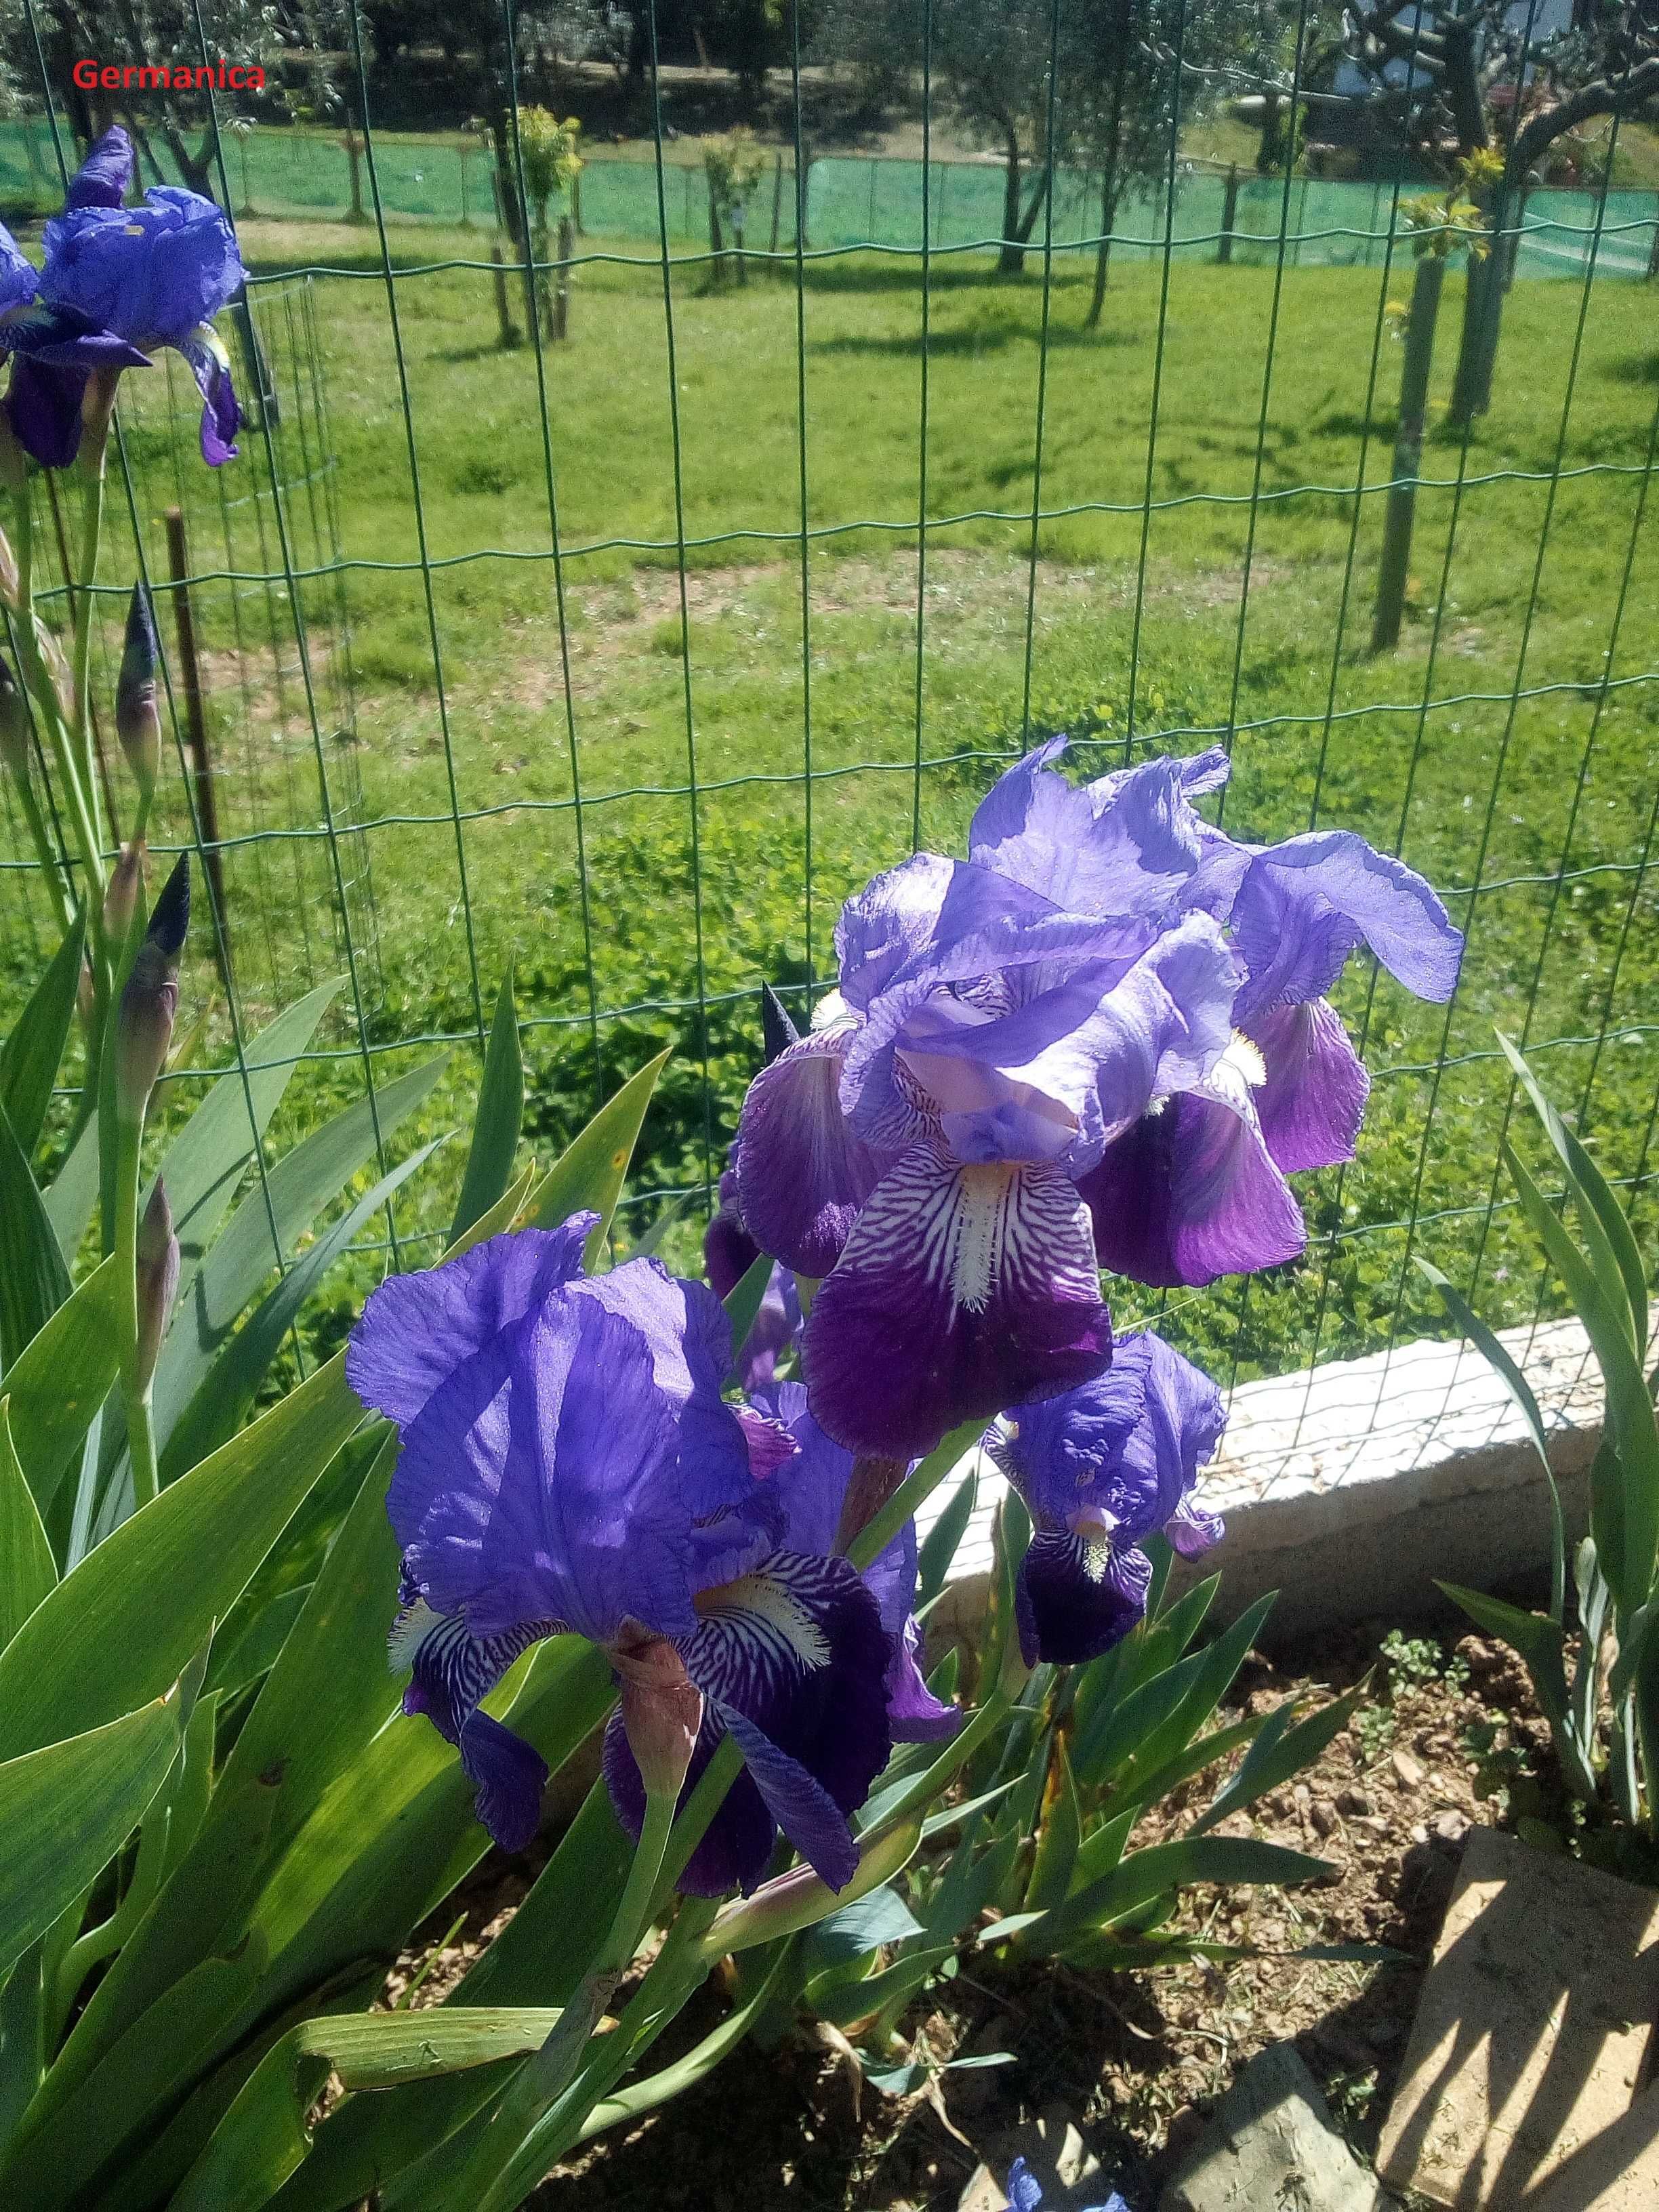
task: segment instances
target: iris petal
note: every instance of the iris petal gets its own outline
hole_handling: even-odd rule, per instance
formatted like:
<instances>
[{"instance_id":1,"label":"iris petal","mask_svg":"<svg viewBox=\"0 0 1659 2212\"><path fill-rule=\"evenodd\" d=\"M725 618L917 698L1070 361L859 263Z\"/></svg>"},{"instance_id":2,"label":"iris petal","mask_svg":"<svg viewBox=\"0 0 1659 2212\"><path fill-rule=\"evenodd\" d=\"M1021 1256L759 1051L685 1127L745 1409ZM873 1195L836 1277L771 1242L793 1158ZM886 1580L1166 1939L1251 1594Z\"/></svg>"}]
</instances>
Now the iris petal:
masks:
<instances>
[{"instance_id":1,"label":"iris petal","mask_svg":"<svg viewBox=\"0 0 1659 2212\"><path fill-rule=\"evenodd\" d=\"M1054 1664L1082 1663L1116 1644L1143 1619L1152 1571L1149 1559L1138 1548L1090 1543L1068 1534L1041 1532L1033 1536L1018 1572L1015 1599L1023 1654L1029 1666L1040 1658Z\"/></svg>"},{"instance_id":2,"label":"iris petal","mask_svg":"<svg viewBox=\"0 0 1659 2212\"><path fill-rule=\"evenodd\" d=\"M481 1702L524 1650L562 1626L553 1620L524 1624L494 1638L474 1637L458 1616L441 1616L419 1601L401 1615L391 1635L392 1665L410 1664L414 1676L403 1698L405 1714L424 1713L460 1753L463 1766L475 1787L477 1816L501 1849L511 1851L525 1849L536 1834L549 1768L531 1745L479 1709Z\"/></svg>"},{"instance_id":3,"label":"iris petal","mask_svg":"<svg viewBox=\"0 0 1659 2212\"><path fill-rule=\"evenodd\" d=\"M891 1752L884 1685L890 1648L873 1597L847 1560L775 1552L739 1580L702 1594L697 1631L680 1645L688 1675L708 1700L702 1731L686 1786L691 1788L722 1733L731 1733L744 1754L744 1767L678 1885L690 1894L717 1894L736 1884L749 1892L764 1875L778 1826L833 1887L844 1887L857 1861L847 1817L861 1803ZM643 1812L643 1790L624 1741L615 1729L607 1735L606 1778L623 1826L637 1836Z\"/></svg>"},{"instance_id":4,"label":"iris petal","mask_svg":"<svg viewBox=\"0 0 1659 2212\"><path fill-rule=\"evenodd\" d=\"M1321 997L1333 986L1351 951L1363 940L1395 977L1419 997L1441 1002L1449 998L1458 975L1463 941L1439 898L1421 876L1352 832L1331 830L1300 836L1255 854L1240 883L1230 915L1235 940L1251 975L1240 1000L1239 1019L1245 1022L1256 1010Z\"/></svg>"},{"instance_id":5,"label":"iris petal","mask_svg":"<svg viewBox=\"0 0 1659 2212\"><path fill-rule=\"evenodd\" d=\"M200 447L205 463L214 467L237 457L236 434L243 416L235 394L228 352L211 325L204 323L175 343L175 349L187 363L204 402L200 428Z\"/></svg>"},{"instance_id":6,"label":"iris petal","mask_svg":"<svg viewBox=\"0 0 1659 2212\"><path fill-rule=\"evenodd\" d=\"M1299 1207L1267 1149L1249 1097L1237 1091L1226 1098L1195 1091L1178 1097L1107 1147L1097 1166L1078 1185L1093 1218L1097 1251L1102 1266L1152 1287L1203 1286L1225 1273L1250 1272L1296 1258L1305 1247L1306 1234Z\"/></svg>"},{"instance_id":7,"label":"iris petal","mask_svg":"<svg viewBox=\"0 0 1659 2212\"><path fill-rule=\"evenodd\" d=\"M1370 1081L1337 1013L1326 999L1316 999L1273 1009L1253 1022L1252 1035L1261 1051L1267 1077L1255 1100L1264 1141L1276 1165L1284 1172L1314 1170L1353 1158Z\"/></svg>"},{"instance_id":8,"label":"iris petal","mask_svg":"<svg viewBox=\"0 0 1659 2212\"><path fill-rule=\"evenodd\" d=\"M744 1104L738 1147L738 1188L744 1224L761 1249L799 1273L819 1279L834 1267L854 1220L889 1162L864 1141L843 1116L838 1087L849 1032L842 1030L814 1032L782 1054L753 1079Z\"/></svg>"},{"instance_id":9,"label":"iris petal","mask_svg":"<svg viewBox=\"0 0 1659 2212\"><path fill-rule=\"evenodd\" d=\"M802 1340L811 1411L827 1434L853 1450L907 1459L931 1449L952 1425L1066 1389L1100 1371L1110 1358L1109 1319L1101 1302L1086 1212L1069 1177L1053 1165L957 1164L934 1146L917 1146L889 1172L865 1206L836 1268L819 1290Z\"/></svg>"},{"instance_id":10,"label":"iris petal","mask_svg":"<svg viewBox=\"0 0 1659 2212\"><path fill-rule=\"evenodd\" d=\"M580 1272L586 1235L599 1222L597 1214L579 1212L553 1231L528 1229L488 1240L439 1268L391 1275L370 1295L345 1353L347 1381L362 1402L402 1425L413 1420L437 1389L506 1330Z\"/></svg>"}]
</instances>

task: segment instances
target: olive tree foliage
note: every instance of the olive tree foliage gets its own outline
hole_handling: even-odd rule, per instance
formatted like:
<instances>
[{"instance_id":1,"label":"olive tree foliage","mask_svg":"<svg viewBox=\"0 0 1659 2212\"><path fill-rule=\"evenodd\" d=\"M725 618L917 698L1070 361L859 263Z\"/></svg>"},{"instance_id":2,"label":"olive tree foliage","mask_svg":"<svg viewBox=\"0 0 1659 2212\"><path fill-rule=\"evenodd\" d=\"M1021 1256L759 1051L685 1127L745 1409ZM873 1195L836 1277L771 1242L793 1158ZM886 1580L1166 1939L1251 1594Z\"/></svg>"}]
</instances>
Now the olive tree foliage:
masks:
<instances>
[{"instance_id":1,"label":"olive tree foliage","mask_svg":"<svg viewBox=\"0 0 1659 2212\"><path fill-rule=\"evenodd\" d=\"M1174 158L1176 115L1189 121L1231 92L1231 67L1277 68L1286 36L1283 0L1000 0L994 8L978 0L827 0L814 34L814 58L846 68L897 95L927 67L935 96L963 134L1000 154L1005 170L1001 268L1018 274L1041 223L1058 167L1083 166L1101 177L1102 245L1097 256L1096 315L1104 287L1112 218L1122 197L1169 177Z\"/></svg>"},{"instance_id":2,"label":"olive tree foliage","mask_svg":"<svg viewBox=\"0 0 1659 2212\"><path fill-rule=\"evenodd\" d=\"M1513 236L1528 184L1539 180L1553 145L1595 120L1634 115L1659 98L1659 0L1589 0L1570 28L1537 33L1538 6L1515 7L1510 0L1455 0L1452 4L1396 14L1388 0L1377 0L1348 18L1346 50L1370 81L1371 96L1396 117L1400 143L1433 167L1480 175L1481 209L1499 249L1471 264L1450 412L1452 421L1464 424L1489 408L1504 296L1513 266Z\"/></svg>"}]
</instances>

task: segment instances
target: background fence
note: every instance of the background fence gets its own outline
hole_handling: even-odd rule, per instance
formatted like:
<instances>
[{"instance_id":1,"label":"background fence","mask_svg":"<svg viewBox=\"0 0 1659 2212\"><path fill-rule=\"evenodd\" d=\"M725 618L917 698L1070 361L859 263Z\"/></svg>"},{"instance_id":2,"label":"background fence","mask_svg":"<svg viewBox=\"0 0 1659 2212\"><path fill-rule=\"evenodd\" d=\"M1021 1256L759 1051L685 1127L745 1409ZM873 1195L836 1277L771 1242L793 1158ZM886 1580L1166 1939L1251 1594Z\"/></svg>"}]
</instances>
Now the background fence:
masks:
<instances>
[{"instance_id":1,"label":"background fence","mask_svg":"<svg viewBox=\"0 0 1659 2212\"><path fill-rule=\"evenodd\" d=\"M278 221L347 208L350 162L337 137L272 131L222 141L220 177L255 274L236 351L251 416L237 464L213 477L194 458L194 393L176 368L125 379L117 531L99 593L96 647L110 696L129 574L189 593L204 655L219 826L204 825L185 739L153 841L216 851L233 982L216 996L208 927L194 937L185 999L215 1009L177 1080L192 1091L225 1066L259 1068L263 1025L324 977L344 979L257 1169L342 1094L371 1095L439 1049L452 1056L420 1135L464 1119L494 991L510 957L531 1070L530 1135L544 1156L662 1041L678 1043L621 1228L689 1261L758 1043L756 984L778 982L802 1018L830 974L839 900L915 843L957 847L975 799L1019 747L1064 727L1088 770L1221 741L1235 761L1226 825L1255 839L1352 825L1429 873L1470 933L1463 983L1443 1010L1356 971L1340 997L1376 1079L1359 1162L1303 1182L1311 1240L1298 1266L1140 1307L1229 1380L1390 1347L1439 1323L1412 1261L1431 1256L1498 1322L1545 1311L1549 1291L1495 1164L1514 1101L1492 1026L1516 1035L1651 1226L1658 1024L1659 629L1651 501L1659 387L1646 270L1659 204L1654 193L1532 194L1516 271L1563 281L1513 288L1491 414L1455 426L1444 415L1461 285L1448 283L1402 648L1365 650L1399 380L1395 301L1410 286L1397 186L1252 179L1240 190L1230 263L1218 265L1222 179L1189 172L1174 133L1164 191L1120 210L1104 313L1090 323L1095 180L1062 175L1018 282L994 273L1001 179L989 165L817 156L799 193L787 151L761 188L746 243L778 251L744 283L708 255L703 179L667 148L588 167L567 343L550 342L517 271L431 223L494 225L484 154L379 136L362 84L364 226L321 249ZM328 1343L387 1255L417 1261L447 1213L459 1162L399 1193L386 1237L360 1249L310 1340ZM3 1021L51 948L26 847L6 814ZM73 149L54 112L0 142L0 190L48 204ZM170 581L164 513L184 509L192 573Z\"/></svg>"},{"instance_id":2,"label":"background fence","mask_svg":"<svg viewBox=\"0 0 1659 2212\"><path fill-rule=\"evenodd\" d=\"M1114 250L1126 257L1160 258L1166 249L1184 258L1211 258L1225 234L1240 264L1276 265L1284 228L1286 264L1379 267L1400 248L1393 239L1399 194L1391 184L1295 178L1287 205L1280 180L1247 173L1230 180L1215 165L1180 165L1171 212L1164 190L1123 194L1112 228ZM926 209L928 242L935 251L967 249L1001 236L1004 168L986 159L921 161L890 155L820 155L806 162L805 237L809 250L867 245L917 251ZM236 216L340 220L372 210L361 148L355 161L343 133L298 126L252 131L226 138L227 170ZM1516 274L1526 276L1579 276L1592 249L1601 277L1646 277L1659 219L1659 191L1540 188L1528 193L1519 217ZM389 219L493 230L496 223L493 152L453 134L392 135L376 143L378 203ZM659 228L656 164L590 151L574 201L580 231L588 237L651 238ZM43 118L21 118L0 125L0 204L46 213L54 205L58 180L50 127ZM672 148L662 180L666 234L676 245L709 241L708 191L696 140ZM752 250L792 249L795 242L796 185L792 155L780 149L750 201L745 243ZM1099 172L1060 168L1054 186L1051 242L1061 249L1092 246L1101 234ZM162 164L176 179L177 166L162 149Z\"/></svg>"}]
</instances>

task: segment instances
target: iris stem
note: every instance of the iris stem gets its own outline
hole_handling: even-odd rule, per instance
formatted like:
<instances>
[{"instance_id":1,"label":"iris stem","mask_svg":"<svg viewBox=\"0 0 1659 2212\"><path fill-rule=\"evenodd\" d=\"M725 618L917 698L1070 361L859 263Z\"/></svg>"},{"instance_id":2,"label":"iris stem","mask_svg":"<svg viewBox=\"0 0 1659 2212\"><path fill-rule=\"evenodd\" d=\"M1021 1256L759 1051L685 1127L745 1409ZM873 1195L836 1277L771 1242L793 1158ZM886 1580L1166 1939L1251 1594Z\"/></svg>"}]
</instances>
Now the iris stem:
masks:
<instances>
[{"instance_id":1,"label":"iris stem","mask_svg":"<svg viewBox=\"0 0 1659 2212\"><path fill-rule=\"evenodd\" d=\"M160 1489L155 1440L150 1381L140 1376L137 1256L138 1189L143 1121L117 1121L114 1224L121 1310L120 1378L131 1461L135 1511L155 1498Z\"/></svg>"},{"instance_id":2,"label":"iris stem","mask_svg":"<svg viewBox=\"0 0 1659 2212\"><path fill-rule=\"evenodd\" d=\"M82 896L86 908L88 937L94 950L94 975L101 995L106 988L107 955L102 912L105 884L101 844L55 684L40 649L32 597L24 597L17 627L21 661L26 682L40 709L74 835L82 872ZM33 508L26 491L20 491L15 503L18 534L20 582L33 573Z\"/></svg>"},{"instance_id":3,"label":"iris stem","mask_svg":"<svg viewBox=\"0 0 1659 2212\"><path fill-rule=\"evenodd\" d=\"M454 2201L483 2212L508 2212L540 2176L540 2170L526 2170L547 2156L540 2147L544 2123L574 2082L609 2001L652 1918L653 1900L673 1822L677 1793L647 1793L641 1829L623 1895L606 1936L580 1986L540 2048L526 2061L507 2088L465 2170L457 2179Z\"/></svg>"},{"instance_id":4,"label":"iris stem","mask_svg":"<svg viewBox=\"0 0 1659 2212\"><path fill-rule=\"evenodd\" d=\"M88 487L79 551L79 589L76 599L73 672L81 769L88 787L94 823L100 830L99 790L94 763L89 690L92 623L96 574L100 558L106 479L103 455Z\"/></svg>"},{"instance_id":5,"label":"iris stem","mask_svg":"<svg viewBox=\"0 0 1659 2212\"><path fill-rule=\"evenodd\" d=\"M665 1910L670 1894L742 1769L741 1752L728 1735L722 1739L684 1802L663 1858L656 1893L653 1899L653 1917Z\"/></svg>"},{"instance_id":6,"label":"iris stem","mask_svg":"<svg viewBox=\"0 0 1659 2212\"><path fill-rule=\"evenodd\" d=\"M951 1431L898 1486L883 1507L848 1546L848 1557L861 1571L879 1556L921 1505L984 1433L986 1424L981 1420L969 1420Z\"/></svg>"}]
</instances>

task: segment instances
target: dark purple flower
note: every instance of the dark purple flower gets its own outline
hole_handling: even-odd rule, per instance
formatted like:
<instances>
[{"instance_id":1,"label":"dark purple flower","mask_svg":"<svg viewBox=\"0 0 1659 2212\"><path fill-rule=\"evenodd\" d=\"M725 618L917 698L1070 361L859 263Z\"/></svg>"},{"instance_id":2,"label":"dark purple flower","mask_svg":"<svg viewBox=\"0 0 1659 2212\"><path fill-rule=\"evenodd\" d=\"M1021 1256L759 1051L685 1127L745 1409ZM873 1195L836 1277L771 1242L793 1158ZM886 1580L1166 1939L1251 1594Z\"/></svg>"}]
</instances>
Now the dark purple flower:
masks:
<instances>
[{"instance_id":1,"label":"dark purple flower","mask_svg":"<svg viewBox=\"0 0 1659 2212\"><path fill-rule=\"evenodd\" d=\"M1218 1444L1226 1416L1214 1384L1152 1331L1120 1338L1110 1370L1073 1391L1018 1409L987 1437L987 1448L1025 1503L1035 1530L1018 1576L1016 1602L1026 1662L1079 1663L1113 1646L1143 1618L1151 1570L1143 1540L1160 1531L1183 1553L1200 1552L1220 1537L1221 1523L1192 1501L1198 1470Z\"/></svg>"},{"instance_id":2,"label":"dark purple flower","mask_svg":"<svg viewBox=\"0 0 1659 2212\"><path fill-rule=\"evenodd\" d=\"M230 224L213 201L179 187L154 186L135 209L122 204L132 178L131 145L118 127L100 137L69 187L63 212L46 224L36 316L46 318L49 335L42 336L26 321L0 323L0 345L18 356L8 403L14 428L25 447L46 466L66 466L78 449L89 373L145 364L155 347L170 346L185 359L203 396L201 443L204 458L214 466L234 456L240 417L227 355L211 321L246 283L246 274ZM9 266L5 273L14 285L21 281Z\"/></svg>"},{"instance_id":3,"label":"dark purple flower","mask_svg":"<svg viewBox=\"0 0 1659 2212\"><path fill-rule=\"evenodd\" d=\"M535 1832L546 1768L532 1748L479 1708L518 1654L544 1636L574 1632L605 1649L623 1682L623 1714L607 1738L606 1771L621 1818L636 1828L644 1796L624 1729L629 1711L676 1723L702 1713L690 1779L726 1733L741 1745L746 1770L684 1878L686 1887L750 1886L763 1875L780 1826L830 1884L844 1885L856 1862L848 1821L890 1753L885 1686L890 1649L875 1598L846 1560L793 1549L782 1479L798 1449L778 1423L724 1404L720 1392L731 1364L730 1328L714 1293L640 1259L596 1279L580 1273L581 1248L595 1217L584 1213L553 1232L528 1231L496 1237L438 1270L392 1277L370 1298L347 1352L347 1375L361 1399L398 1424L403 1443L387 1509L403 1553L403 1612L392 1637L393 1656L414 1669L404 1710L426 1712L460 1751L483 1821L503 1848L521 1848ZM671 1725L641 1747L656 1761Z\"/></svg>"},{"instance_id":4,"label":"dark purple flower","mask_svg":"<svg viewBox=\"0 0 1659 2212\"><path fill-rule=\"evenodd\" d=\"M779 1358L793 1341L803 1322L799 1298L792 1273L774 1262L753 1322L735 1354L735 1373L745 1395L772 1382ZM735 1170L728 1166L719 1182L717 1208L706 1230L703 1246L706 1273L717 1296L725 1300L762 1255L742 1222Z\"/></svg>"}]
</instances>

